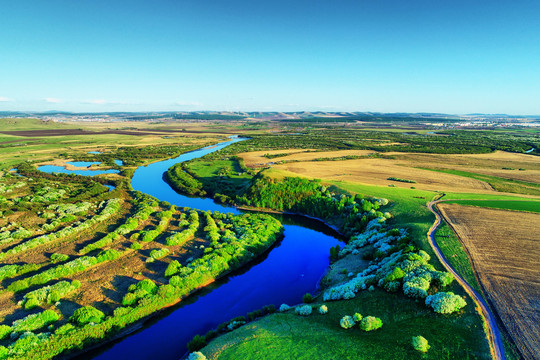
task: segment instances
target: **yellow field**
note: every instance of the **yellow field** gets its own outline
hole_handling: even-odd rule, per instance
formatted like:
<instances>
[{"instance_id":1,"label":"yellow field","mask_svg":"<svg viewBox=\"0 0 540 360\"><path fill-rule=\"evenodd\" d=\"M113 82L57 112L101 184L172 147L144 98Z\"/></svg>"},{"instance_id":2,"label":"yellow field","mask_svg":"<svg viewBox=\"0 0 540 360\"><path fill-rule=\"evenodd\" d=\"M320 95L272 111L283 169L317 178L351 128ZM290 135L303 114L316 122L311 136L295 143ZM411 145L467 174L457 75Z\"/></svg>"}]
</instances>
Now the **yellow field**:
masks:
<instances>
[{"instance_id":1,"label":"yellow field","mask_svg":"<svg viewBox=\"0 0 540 360\"><path fill-rule=\"evenodd\" d=\"M490 154L429 154L407 153L385 153L393 158L366 158L347 160L312 161L319 158L336 158L350 155L361 156L372 154L370 150L349 150L320 152L312 150L298 149L259 151L238 154L248 167L258 167L269 166L280 171L297 175L328 180L336 180L384 186L392 185L398 187L407 188L414 187L418 189L432 191L467 192L491 194L496 191L486 182L471 178L426 170L421 168L438 169L450 169L536 183L540 183L540 164L536 156L498 151ZM386 180L390 177L413 180L417 183L409 183ZM264 154L277 155L284 155L267 159ZM514 170L502 169L513 168Z\"/></svg>"},{"instance_id":2,"label":"yellow field","mask_svg":"<svg viewBox=\"0 0 540 360\"><path fill-rule=\"evenodd\" d=\"M535 359L540 352L540 312L538 300L540 296L540 231L540 214L480 208L441 203L438 206L442 214L458 235L465 246L485 294L503 322L506 329L521 352L526 359Z\"/></svg>"},{"instance_id":3,"label":"yellow field","mask_svg":"<svg viewBox=\"0 0 540 360\"><path fill-rule=\"evenodd\" d=\"M403 166L396 164L394 160L382 159L357 159L353 160L309 162L290 163L273 166L278 169L326 180L337 180L384 186L393 185L397 187L408 188L412 186L420 190L489 193L494 192L490 185L485 182L469 178ZM388 180L389 177L393 177L417 181L415 183L406 183Z\"/></svg>"},{"instance_id":4,"label":"yellow field","mask_svg":"<svg viewBox=\"0 0 540 360\"><path fill-rule=\"evenodd\" d=\"M362 156L374 153L374 151L366 150L352 150L330 151L320 151L301 149L289 149L285 150L257 151L237 154L242 157L247 167L265 166L271 163L274 163L278 161L309 161L321 158L334 158L352 155L357 156ZM288 154L286 155L270 159L263 156L267 154L271 155Z\"/></svg>"}]
</instances>

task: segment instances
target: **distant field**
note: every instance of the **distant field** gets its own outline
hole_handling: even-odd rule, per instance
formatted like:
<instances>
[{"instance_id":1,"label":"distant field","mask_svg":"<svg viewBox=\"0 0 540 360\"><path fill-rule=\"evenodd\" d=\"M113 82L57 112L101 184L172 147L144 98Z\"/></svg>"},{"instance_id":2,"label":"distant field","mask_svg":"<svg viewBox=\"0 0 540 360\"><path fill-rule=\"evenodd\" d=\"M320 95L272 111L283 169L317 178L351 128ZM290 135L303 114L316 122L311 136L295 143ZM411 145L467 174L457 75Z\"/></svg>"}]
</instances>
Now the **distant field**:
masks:
<instances>
[{"instance_id":1,"label":"distant field","mask_svg":"<svg viewBox=\"0 0 540 360\"><path fill-rule=\"evenodd\" d=\"M509 200L455 200L447 202L449 203L463 205L474 206L478 207L491 208L511 210L533 212L540 213L540 201L531 201Z\"/></svg>"},{"instance_id":2,"label":"distant field","mask_svg":"<svg viewBox=\"0 0 540 360\"><path fill-rule=\"evenodd\" d=\"M535 359L540 352L540 313L538 307L538 299L540 295L540 269L538 265L540 261L540 215L500 210L441 203L438 207L445 218L452 226L465 245L477 274L488 298L505 325L508 332L526 359Z\"/></svg>"}]
</instances>

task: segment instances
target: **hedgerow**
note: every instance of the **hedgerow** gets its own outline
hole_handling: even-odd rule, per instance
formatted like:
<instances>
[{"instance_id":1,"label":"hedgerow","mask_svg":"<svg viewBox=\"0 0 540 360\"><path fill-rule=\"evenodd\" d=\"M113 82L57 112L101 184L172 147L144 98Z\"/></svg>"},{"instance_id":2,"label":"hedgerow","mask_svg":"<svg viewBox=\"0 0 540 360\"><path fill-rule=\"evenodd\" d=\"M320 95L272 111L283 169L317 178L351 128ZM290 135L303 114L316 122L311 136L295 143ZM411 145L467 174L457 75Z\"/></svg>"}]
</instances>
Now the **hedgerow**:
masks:
<instances>
[{"instance_id":1,"label":"hedgerow","mask_svg":"<svg viewBox=\"0 0 540 360\"><path fill-rule=\"evenodd\" d=\"M22 302L22 306L26 309L30 309L37 306L40 306L46 303L49 304L53 304L65 297L80 287L80 282L76 280L71 282L65 281L61 281L53 285L43 287L39 289L30 292L25 295Z\"/></svg>"}]
</instances>

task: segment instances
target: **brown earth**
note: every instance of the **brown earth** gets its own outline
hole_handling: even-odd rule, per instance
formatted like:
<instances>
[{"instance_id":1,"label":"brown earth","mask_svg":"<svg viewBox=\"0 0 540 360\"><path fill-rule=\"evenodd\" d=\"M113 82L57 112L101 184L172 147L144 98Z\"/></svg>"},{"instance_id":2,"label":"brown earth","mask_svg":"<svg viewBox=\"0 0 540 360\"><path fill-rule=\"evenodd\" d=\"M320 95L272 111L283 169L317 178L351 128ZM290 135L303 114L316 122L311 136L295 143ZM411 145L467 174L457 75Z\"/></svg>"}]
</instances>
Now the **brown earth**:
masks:
<instances>
[{"instance_id":1,"label":"brown earth","mask_svg":"<svg viewBox=\"0 0 540 360\"><path fill-rule=\"evenodd\" d=\"M512 339L525 359L539 359L540 347L540 214L472 207L441 203L438 207L446 221L450 224L466 248L482 288L490 304L494 308Z\"/></svg>"}]
</instances>

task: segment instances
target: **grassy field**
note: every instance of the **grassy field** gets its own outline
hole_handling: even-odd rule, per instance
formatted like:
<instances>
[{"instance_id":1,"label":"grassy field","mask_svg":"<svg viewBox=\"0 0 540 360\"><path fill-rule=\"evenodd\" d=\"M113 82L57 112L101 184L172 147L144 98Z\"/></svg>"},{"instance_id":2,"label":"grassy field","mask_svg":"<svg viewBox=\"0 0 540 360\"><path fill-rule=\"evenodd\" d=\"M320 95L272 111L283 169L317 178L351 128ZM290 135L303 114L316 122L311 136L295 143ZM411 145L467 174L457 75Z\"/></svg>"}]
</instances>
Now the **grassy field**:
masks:
<instances>
[{"instance_id":1,"label":"grassy field","mask_svg":"<svg viewBox=\"0 0 540 360\"><path fill-rule=\"evenodd\" d=\"M540 214L480 208L441 203L439 207L444 217L451 225L465 245L470 256L475 270L479 278L485 294L497 311L507 330L525 358L533 360L540 350L540 320L537 309L537 301L540 290L537 280L540 276L540 270L537 265L540 261L540 249L537 236L540 222Z\"/></svg>"},{"instance_id":2,"label":"grassy field","mask_svg":"<svg viewBox=\"0 0 540 360\"><path fill-rule=\"evenodd\" d=\"M520 211L533 212L540 213L540 201L514 200L455 200L447 202L449 203L487 208L491 208L500 209Z\"/></svg>"},{"instance_id":3,"label":"grassy field","mask_svg":"<svg viewBox=\"0 0 540 360\"><path fill-rule=\"evenodd\" d=\"M313 304L314 312L308 317L296 315L293 310L283 313L271 315L242 327L234 332L219 337L201 351L210 359L330 359L490 359L486 341L478 341L484 337L482 326L473 307L469 305L463 313L456 315L443 316L435 314L416 301L376 289L372 292L362 292L354 299L326 303L329 312L322 316L317 310L321 303ZM347 330L340 328L339 321L345 315L351 315L357 312L378 317L384 322L382 328L372 332L364 332L357 327ZM431 349L424 356L411 347L411 337L421 335L428 339Z\"/></svg>"}]
</instances>

